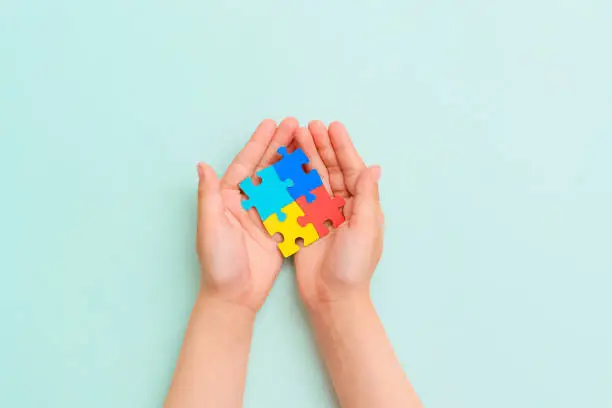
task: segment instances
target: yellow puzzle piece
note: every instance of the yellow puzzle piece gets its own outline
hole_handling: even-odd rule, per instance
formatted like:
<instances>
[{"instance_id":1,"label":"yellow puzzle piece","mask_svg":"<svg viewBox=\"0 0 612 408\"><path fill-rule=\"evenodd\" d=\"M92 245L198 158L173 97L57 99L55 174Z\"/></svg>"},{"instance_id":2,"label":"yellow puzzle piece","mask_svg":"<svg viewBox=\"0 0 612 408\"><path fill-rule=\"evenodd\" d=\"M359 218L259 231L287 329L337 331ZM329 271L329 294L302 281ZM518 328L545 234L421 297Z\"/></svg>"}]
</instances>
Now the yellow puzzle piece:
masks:
<instances>
[{"instance_id":1,"label":"yellow puzzle piece","mask_svg":"<svg viewBox=\"0 0 612 408\"><path fill-rule=\"evenodd\" d=\"M304 246L308 246L318 240L319 236L315 228L312 224L308 224L303 228L297 221L298 217L305 215L296 202L292 203L282 208L282 212L286 214L286 218L284 222L280 222L276 214L272 215L262 222L268 232L272 237L276 232L282 234L284 240L277 245L285 258L296 253L301 248L295 243L295 239L302 238L304 242Z\"/></svg>"}]
</instances>

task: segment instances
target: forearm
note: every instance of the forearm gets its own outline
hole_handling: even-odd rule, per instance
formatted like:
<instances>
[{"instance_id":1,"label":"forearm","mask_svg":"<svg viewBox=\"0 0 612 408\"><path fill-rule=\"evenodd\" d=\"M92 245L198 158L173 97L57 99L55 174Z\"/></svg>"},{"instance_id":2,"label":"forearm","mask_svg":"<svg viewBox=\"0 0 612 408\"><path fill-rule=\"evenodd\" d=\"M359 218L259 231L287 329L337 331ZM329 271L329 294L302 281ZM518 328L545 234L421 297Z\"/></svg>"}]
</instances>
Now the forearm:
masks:
<instances>
[{"instance_id":1,"label":"forearm","mask_svg":"<svg viewBox=\"0 0 612 408\"><path fill-rule=\"evenodd\" d=\"M417 396L406 377L389 341L379 318L368 296L364 295L350 300L333 302L322 305L312 312L312 321L319 346L329 372L340 403L343 408L370 408L375 407L396 408L416 408L422 406Z\"/></svg>"},{"instance_id":2,"label":"forearm","mask_svg":"<svg viewBox=\"0 0 612 408\"><path fill-rule=\"evenodd\" d=\"M200 408L204 407L235 408L242 406L248 358L254 321L254 313L246 308L199 294L195 303L185 336L173 378L164 407L169 408Z\"/></svg>"}]
</instances>

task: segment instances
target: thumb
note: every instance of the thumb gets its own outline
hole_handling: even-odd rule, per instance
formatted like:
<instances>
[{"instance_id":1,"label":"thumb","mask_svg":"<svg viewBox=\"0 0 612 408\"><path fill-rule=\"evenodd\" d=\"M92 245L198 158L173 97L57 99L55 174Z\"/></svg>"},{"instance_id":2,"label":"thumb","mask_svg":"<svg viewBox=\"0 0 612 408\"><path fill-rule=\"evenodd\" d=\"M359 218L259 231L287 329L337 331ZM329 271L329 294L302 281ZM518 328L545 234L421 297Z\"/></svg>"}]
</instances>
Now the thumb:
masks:
<instances>
[{"instance_id":1,"label":"thumb","mask_svg":"<svg viewBox=\"0 0 612 408\"><path fill-rule=\"evenodd\" d=\"M216 216L221 214L223 209L221 194L220 182L214 170L208 165L204 163L197 163L197 169L199 182L198 187L198 225L202 222L205 217L212 216Z\"/></svg>"},{"instance_id":2,"label":"thumb","mask_svg":"<svg viewBox=\"0 0 612 408\"><path fill-rule=\"evenodd\" d=\"M361 171L357 178L354 201L351 217L351 221L355 222L359 222L367 220L379 220L381 213L379 195L379 188L378 184L381 174L381 170L380 166L371 166Z\"/></svg>"}]
</instances>

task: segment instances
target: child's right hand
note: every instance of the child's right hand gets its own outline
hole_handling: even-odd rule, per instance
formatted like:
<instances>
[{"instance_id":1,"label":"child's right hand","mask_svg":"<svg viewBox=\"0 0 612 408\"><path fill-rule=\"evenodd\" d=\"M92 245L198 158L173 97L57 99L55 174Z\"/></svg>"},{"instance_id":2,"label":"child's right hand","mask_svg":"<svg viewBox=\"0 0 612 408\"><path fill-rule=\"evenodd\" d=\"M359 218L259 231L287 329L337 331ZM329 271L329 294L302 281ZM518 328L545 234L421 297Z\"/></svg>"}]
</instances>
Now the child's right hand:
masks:
<instances>
[{"instance_id":1,"label":"child's right hand","mask_svg":"<svg viewBox=\"0 0 612 408\"><path fill-rule=\"evenodd\" d=\"M297 145L302 148L310 159L311 166L319 172L327 189L332 195L344 197L346 203L344 209L345 223L312 245L302 249L295 255L296 273L301 296L309 309L313 310L332 302L357 299L369 299L369 282L382 253L383 229L384 217L379 203L378 182L381 170L379 166L366 167L354 147L344 126L338 122L331 123L328 130L320 121L310 122L309 129L301 128L297 131L296 138Z\"/></svg>"}]
</instances>

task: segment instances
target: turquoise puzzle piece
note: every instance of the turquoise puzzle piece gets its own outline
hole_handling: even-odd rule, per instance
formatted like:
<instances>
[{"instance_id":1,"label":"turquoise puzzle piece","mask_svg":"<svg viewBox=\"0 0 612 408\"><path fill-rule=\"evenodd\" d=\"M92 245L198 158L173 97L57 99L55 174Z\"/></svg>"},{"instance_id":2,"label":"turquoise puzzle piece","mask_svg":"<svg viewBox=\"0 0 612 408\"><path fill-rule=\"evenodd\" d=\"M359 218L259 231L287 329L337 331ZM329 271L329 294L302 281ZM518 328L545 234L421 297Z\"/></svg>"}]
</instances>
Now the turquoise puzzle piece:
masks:
<instances>
[{"instance_id":1,"label":"turquoise puzzle piece","mask_svg":"<svg viewBox=\"0 0 612 408\"><path fill-rule=\"evenodd\" d=\"M255 207L262 220L265 220L273 214L276 214L280 222L285 220L286 215L281 211L283 207L291 203L293 200L287 189L293 185L292 180L287 180L281 181L272 165L257 172L257 174L262 180L260 185L253 185L251 178L244 179L239 185L240 189L249 197L241 202L243 209L248 210Z\"/></svg>"}]
</instances>

